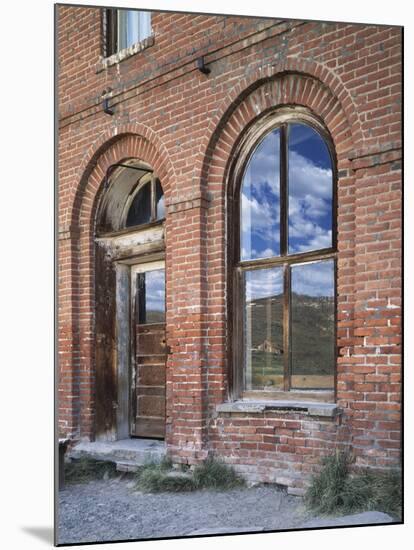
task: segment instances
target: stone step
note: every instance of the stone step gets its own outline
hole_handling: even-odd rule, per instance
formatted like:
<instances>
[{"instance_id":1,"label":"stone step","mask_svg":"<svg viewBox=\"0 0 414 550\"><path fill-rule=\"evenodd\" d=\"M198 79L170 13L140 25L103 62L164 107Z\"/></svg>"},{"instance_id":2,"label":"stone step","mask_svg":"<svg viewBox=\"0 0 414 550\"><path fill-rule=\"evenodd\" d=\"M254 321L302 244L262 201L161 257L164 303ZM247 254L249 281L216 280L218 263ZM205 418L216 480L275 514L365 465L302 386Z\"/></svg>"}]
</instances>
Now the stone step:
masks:
<instances>
[{"instance_id":1,"label":"stone step","mask_svg":"<svg viewBox=\"0 0 414 550\"><path fill-rule=\"evenodd\" d=\"M130 470L119 470L122 471L133 471L132 468L151 462L160 462L166 453L164 441L144 439L126 439L112 442L104 442L100 441L90 442L84 441L80 442L72 449L67 454L68 458L78 459L84 456L94 459L114 462L121 465L120 467L131 468Z\"/></svg>"}]
</instances>

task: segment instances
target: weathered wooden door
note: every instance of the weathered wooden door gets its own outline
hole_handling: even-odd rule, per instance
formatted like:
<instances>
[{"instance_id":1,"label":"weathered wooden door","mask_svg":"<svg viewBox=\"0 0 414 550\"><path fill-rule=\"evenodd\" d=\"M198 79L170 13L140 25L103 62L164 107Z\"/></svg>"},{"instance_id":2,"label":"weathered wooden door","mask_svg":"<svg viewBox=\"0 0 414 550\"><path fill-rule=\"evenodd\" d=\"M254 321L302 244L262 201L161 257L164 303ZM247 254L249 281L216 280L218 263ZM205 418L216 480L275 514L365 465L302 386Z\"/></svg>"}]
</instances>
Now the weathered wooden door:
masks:
<instances>
[{"instance_id":1,"label":"weathered wooden door","mask_svg":"<svg viewBox=\"0 0 414 550\"><path fill-rule=\"evenodd\" d=\"M131 267L131 311L132 357L131 436L163 438L165 434L165 391L167 350L165 324L165 275L164 262L159 261Z\"/></svg>"}]
</instances>

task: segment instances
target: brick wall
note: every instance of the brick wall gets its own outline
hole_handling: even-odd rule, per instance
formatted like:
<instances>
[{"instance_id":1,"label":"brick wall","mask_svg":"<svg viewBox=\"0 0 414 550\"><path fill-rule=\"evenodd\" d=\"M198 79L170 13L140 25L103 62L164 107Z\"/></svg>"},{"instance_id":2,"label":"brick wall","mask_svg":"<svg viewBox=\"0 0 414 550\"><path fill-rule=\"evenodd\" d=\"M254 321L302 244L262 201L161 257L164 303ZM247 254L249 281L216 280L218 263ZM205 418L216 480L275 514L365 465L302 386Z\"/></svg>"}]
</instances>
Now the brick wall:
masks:
<instances>
[{"instance_id":1,"label":"brick wall","mask_svg":"<svg viewBox=\"0 0 414 550\"><path fill-rule=\"evenodd\" d=\"M153 14L154 44L104 71L100 60L101 26L99 9L58 6L59 75L59 426L64 435L93 438L95 408L94 366L94 220L107 165L134 156L151 164L159 175L166 198L167 339L171 349L167 367L167 445L174 460L195 463L213 450L257 480L288 479L292 487L302 486L298 475L318 468L320 457L337 446L351 446L359 466L387 467L398 465L400 428L401 250L401 29L391 27L159 13ZM228 399L230 367L227 356L228 282L226 195L229 183L229 167L240 136L249 125L274 108L291 105L302 105L321 120L332 136L338 161L338 322L337 403L343 413L331 419L314 417L295 411L265 412L258 414L217 412L216 407ZM109 89L114 117L102 113L102 92ZM212 73L203 76L195 67L195 59L202 54Z\"/></svg>"}]
</instances>

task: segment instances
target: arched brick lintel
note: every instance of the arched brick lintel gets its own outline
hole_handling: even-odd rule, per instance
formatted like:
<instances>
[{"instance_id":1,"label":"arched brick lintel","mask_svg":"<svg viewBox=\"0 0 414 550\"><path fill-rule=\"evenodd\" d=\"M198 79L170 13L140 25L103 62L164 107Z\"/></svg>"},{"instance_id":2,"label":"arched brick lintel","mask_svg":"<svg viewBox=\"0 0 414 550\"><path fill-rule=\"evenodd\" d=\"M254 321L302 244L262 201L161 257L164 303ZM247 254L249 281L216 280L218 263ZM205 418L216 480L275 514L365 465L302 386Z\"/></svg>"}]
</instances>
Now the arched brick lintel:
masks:
<instances>
[{"instance_id":1,"label":"arched brick lintel","mask_svg":"<svg viewBox=\"0 0 414 550\"><path fill-rule=\"evenodd\" d=\"M288 59L284 62L260 68L237 83L219 107L216 114L211 120L201 150L203 161L199 175L202 187L207 181L207 175L219 141L223 143L225 149L230 155L232 147L247 125L263 113L273 108L291 105L296 105L306 107L325 124L333 139L338 158L349 158L354 150L363 148L363 137L361 125L353 99L339 77L323 65L312 61L296 59ZM227 135L223 135L224 128Z\"/></svg>"},{"instance_id":2,"label":"arched brick lintel","mask_svg":"<svg viewBox=\"0 0 414 550\"><path fill-rule=\"evenodd\" d=\"M77 185L72 188L68 207L62 218L64 229L74 228L93 223L94 212L97 204L97 197L108 166L127 158L139 158L152 166L161 180L164 192L167 197L174 177L173 165L170 161L167 150L156 133L147 126L140 123L133 123L115 126L101 133L91 145L85 154L79 167L75 179Z\"/></svg>"}]
</instances>

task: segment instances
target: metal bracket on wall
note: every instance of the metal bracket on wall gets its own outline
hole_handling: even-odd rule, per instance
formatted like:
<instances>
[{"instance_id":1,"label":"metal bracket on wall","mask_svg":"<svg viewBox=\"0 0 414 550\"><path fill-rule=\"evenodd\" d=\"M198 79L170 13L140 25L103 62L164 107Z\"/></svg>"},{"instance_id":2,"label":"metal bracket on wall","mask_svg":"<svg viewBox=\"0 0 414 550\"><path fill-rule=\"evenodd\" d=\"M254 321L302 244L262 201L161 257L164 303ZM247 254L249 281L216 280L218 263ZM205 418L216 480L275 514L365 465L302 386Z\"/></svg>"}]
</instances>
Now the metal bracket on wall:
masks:
<instances>
[{"instance_id":1,"label":"metal bracket on wall","mask_svg":"<svg viewBox=\"0 0 414 550\"><path fill-rule=\"evenodd\" d=\"M111 116L115 114L113 110L113 109L110 108L109 103L109 97L106 95L113 91L110 87L107 89L103 90L102 94L102 104L103 110L106 114L111 115Z\"/></svg>"},{"instance_id":2,"label":"metal bracket on wall","mask_svg":"<svg viewBox=\"0 0 414 550\"><path fill-rule=\"evenodd\" d=\"M113 115L114 115L114 111L109 107L109 98L104 98L103 101L102 106L103 104L103 110L106 114Z\"/></svg>"},{"instance_id":3,"label":"metal bracket on wall","mask_svg":"<svg viewBox=\"0 0 414 550\"><path fill-rule=\"evenodd\" d=\"M199 71L206 75L210 73L211 71L211 69L207 67L206 67L205 63L204 56L200 56L202 57L197 58L196 62L196 66Z\"/></svg>"}]
</instances>

